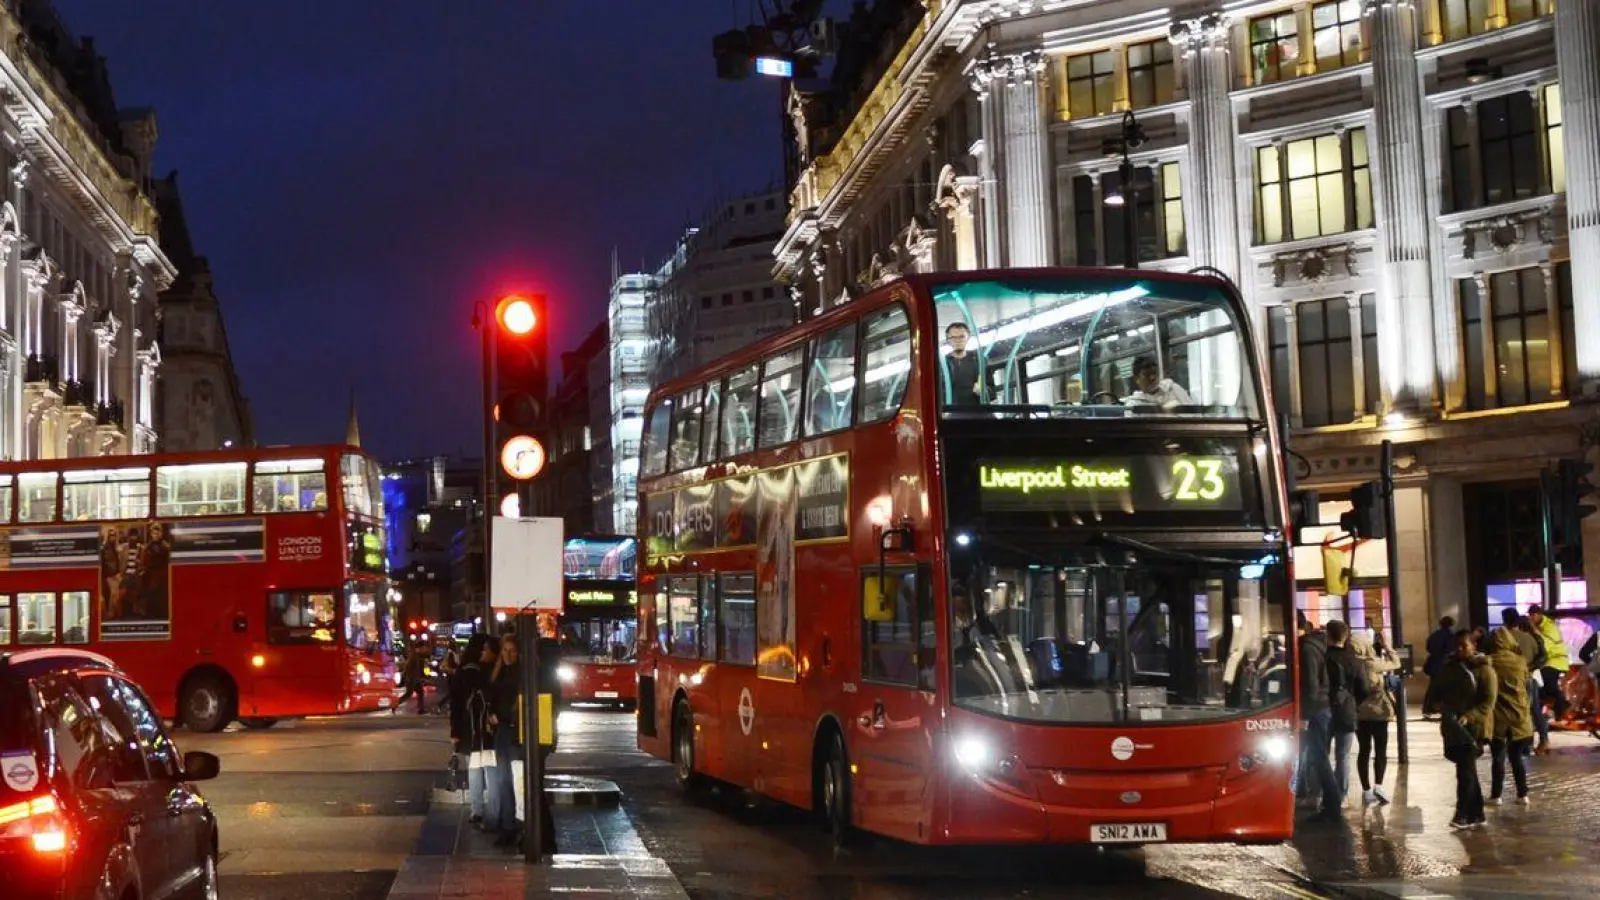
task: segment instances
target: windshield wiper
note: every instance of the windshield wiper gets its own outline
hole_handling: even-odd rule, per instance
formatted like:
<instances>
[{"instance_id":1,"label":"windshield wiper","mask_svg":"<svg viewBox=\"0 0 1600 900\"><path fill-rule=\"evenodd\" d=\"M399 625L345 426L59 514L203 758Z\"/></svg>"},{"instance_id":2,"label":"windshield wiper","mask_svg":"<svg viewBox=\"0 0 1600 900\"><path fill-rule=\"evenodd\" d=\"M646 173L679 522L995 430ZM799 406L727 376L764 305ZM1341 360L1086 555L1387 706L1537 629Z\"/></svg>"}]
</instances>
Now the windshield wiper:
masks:
<instances>
[{"instance_id":1,"label":"windshield wiper","mask_svg":"<svg viewBox=\"0 0 1600 900\"><path fill-rule=\"evenodd\" d=\"M1161 547L1111 532L1102 531L1095 534L1091 541L1107 543L1140 553L1152 555L1204 565L1230 567L1238 567L1247 564L1238 560L1219 557L1214 557Z\"/></svg>"}]
</instances>

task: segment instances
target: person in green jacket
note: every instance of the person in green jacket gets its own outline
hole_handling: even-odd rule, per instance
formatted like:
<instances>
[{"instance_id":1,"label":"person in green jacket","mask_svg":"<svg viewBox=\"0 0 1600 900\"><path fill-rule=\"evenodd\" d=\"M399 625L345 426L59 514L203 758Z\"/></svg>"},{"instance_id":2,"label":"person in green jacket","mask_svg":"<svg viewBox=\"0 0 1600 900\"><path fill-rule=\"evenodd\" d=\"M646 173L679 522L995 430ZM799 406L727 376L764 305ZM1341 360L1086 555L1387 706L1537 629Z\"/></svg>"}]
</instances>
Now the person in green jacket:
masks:
<instances>
[{"instance_id":1,"label":"person in green jacket","mask_svg":"<svg viewBox=\"0 0 1600 900\"><path fill-rule=\"evenodd\" d=\"M1559 720L1566 715L1568 703L1560 687L1560 679L1566 674L1570 664L1569 654L1564 639L1556 622L1538 605L1529 608L1528 618L1534 634L1543 641L1547 656L1545 663L1540 672L1544 687L1543 699L1552 702L1555 719Z\"/></svg>"},{"instance_id":2,"label":"person in green jacket","mask_svg":"<svg viewBox=\"0 0 1600 900\"><path fill-rule=\"evenodd\" d=\"M1529 804L1526 762L1527 749L1535 733L1531 708L1527 659L1515 633L1503 628L1492 632L1490 664L1496 676L1497 688L1491 736L1492 764L1490 805L1500 805L1503 790L1508 753L1519 804Z\"/></svg>"},{"instance_id":3,"label":"person in green jacket","mask_svg":"<svg viewBox=\"0 0 1600 900\"><path fill-rule=\"evenodd\" d=\"M1471 632L1464 629L1457 632L1455 653L1445 661L1431 681L1429 690L1441 710L1441 730L1446 758L1454 762L1457 779L1456 811L1450 827L1460 829L1477 827L1485 824L1483 792L1477 771L1477 761L1483 743L1489 742L1493 733L1497 686L1496 674L1487 657L1478 653Z\"/></svg>"}]
</instances>

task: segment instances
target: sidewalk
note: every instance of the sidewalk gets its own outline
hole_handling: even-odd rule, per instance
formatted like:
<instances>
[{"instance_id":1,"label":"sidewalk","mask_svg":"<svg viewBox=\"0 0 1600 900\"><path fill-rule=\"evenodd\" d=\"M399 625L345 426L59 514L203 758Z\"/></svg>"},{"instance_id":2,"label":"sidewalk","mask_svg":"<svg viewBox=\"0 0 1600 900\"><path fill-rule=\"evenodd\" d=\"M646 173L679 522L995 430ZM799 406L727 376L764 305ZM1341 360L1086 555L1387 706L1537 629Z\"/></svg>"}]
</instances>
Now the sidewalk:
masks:
<instances>
[{"instance_id":1,"label":"sidewalk","mask_svg":"<svg viewBox=\"0 0 1600 900\"><path fill-rule=\"evenodd\" d=\"M1388 783L1393 795L1393 805L1361 809L1354 748L1351 752L1351 795L1344 825L1301 824L1291 844L1257 850L1266 860L1327 892L1356 900L1387 898L1569 898L1593 896L1600 881L1600 742L1585 733L1551 733L1552 754L1530 760L1530 807L1516 806L1509 772L1505 789L1506 805L1488 808L1488 827L1457 832L1448 827L1454 811L1454 767L1443 758L1437 723L1422 721L1415 710L1408 730L1410 765L1395 765L1396 742L1391 739ZM1479 764L1486 797L1491 790L1487 752Z\"/></svg>"},{"instance_id":2,"label":"sidewalk","mask_svg":"<svg viewBox=\"0 0 1600 900\"><path fill-rule=\"evenodd\" d=\"M493 847L494 837L479 832L468 823L468 807L458 803L434 802L430 807L415 853L406 859L387 896L396 900L466 900L517 900L554 894L578 897L622 896L660 900L687 900L687 895L665 863L649 854L623 810L615 803L616 785L592 779L567 779L552 806L560 853L544 865L529 866L516 851Z\"/></svg>"}]
</instances>

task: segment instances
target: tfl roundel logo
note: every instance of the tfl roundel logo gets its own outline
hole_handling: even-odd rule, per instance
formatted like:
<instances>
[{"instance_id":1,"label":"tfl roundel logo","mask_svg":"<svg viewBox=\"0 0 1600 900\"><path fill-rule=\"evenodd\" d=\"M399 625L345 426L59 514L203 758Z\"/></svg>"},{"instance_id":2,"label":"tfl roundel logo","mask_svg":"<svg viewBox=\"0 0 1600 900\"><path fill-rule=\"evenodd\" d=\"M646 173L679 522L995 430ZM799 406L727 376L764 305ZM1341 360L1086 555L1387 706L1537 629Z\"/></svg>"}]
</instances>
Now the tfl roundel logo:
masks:
<instances>
[{"instance_id":1,"label":"tfl roundel logo","mask_svg":"<svg viewBox=\"0 0 1600 900\"><path fill-rule=\"evenodd\" d=\"M1133 757L1135 750L1135 743L1130 737L1120 736L1113 740L1110 748L1112 756L1119 761L1126 761Z\"/></svg>"}]
</instances>

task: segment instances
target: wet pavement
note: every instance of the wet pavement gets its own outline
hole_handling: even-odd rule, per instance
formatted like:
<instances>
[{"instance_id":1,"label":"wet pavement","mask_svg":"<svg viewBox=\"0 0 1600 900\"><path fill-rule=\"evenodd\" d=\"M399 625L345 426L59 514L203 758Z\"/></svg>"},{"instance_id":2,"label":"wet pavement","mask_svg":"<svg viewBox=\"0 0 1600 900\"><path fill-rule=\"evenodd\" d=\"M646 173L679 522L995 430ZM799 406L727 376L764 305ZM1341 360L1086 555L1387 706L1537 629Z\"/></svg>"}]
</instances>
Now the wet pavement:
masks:
<instances>
[{"instance_id":1,"label":"wet pavement","mask_svg":"<svg viewBox=\"0 0 1600 900\"><path fill-rule=\"evenodd\" d=\"M398 869L415 846L441 760L444 736L442 719L383 714L284 722L269 730L240 730L237 725L223 734L201 735L179 730L173 736L181 749L213 752L221 759L221 775L200 787L219 818L219 889L223 900L373 900L384 897Z\"/></svg>"},{"instance_id":2,"label":"wet pavement","mask_svg":"<svg viewBox=\"0 0 1600 900\"><path fill-rule=\"evenodd\" d=\"M1352 897L1590 897L1600 890L1600 742L1584 733L1552 734L1553 753L1530 761L1530 807L1517 806L1508 774L1505 806L1489 807L1487 827L1458 832L1448 827L1454 811L1454 768L1443 757L1436 724L1413 721L1409 734L1411 765L1397 769L1391 760L1392 806L1362 809L1347 804L1347 820L1343 825L1303 825L1290 845L1255 850L1264 860L1307 878L1330 892ZM1488 753L1480 761L1480 776L1487 797L1491 790ZM1359 796L1352 760L1352 790Z\"/></svg>"}]
</instances>

